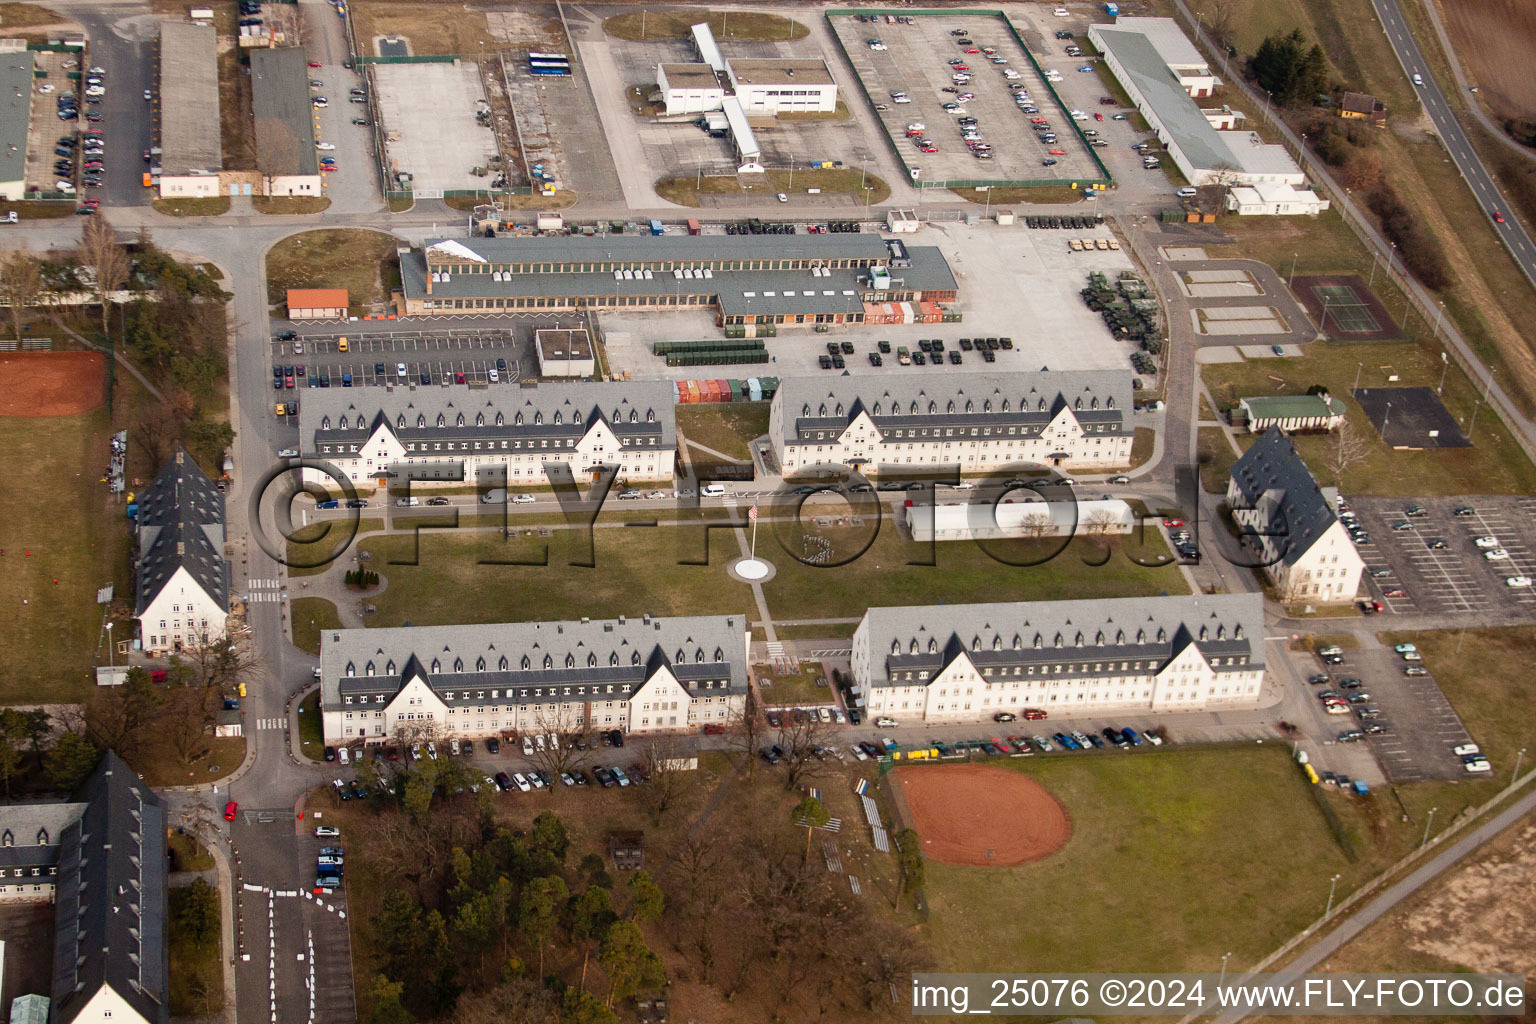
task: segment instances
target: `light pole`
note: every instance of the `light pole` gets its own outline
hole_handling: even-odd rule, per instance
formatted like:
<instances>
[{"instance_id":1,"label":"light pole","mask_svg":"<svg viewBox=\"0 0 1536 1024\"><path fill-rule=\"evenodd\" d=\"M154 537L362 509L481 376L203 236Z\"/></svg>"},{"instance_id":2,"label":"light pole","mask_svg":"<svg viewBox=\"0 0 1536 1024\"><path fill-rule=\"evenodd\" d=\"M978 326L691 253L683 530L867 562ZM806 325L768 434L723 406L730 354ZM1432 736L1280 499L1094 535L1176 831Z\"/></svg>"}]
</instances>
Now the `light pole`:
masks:
<instances>
[{"instance_id":1,"label":"light pole","mask_svg":"<svg viewBox=\"0 0 1536 1024\"><path fill-rule=\"evenodd\" d=\"M1326 339L1326 319L1328 312L1329 305L1331 302L1331 295L1325 296L1325 300L1321 319L1319 327L1319 332L1322 337Z\"/></svg>"},{"instance_id":2,"label":"light pole","mask_svg":"<svg viewBox=\"0 0 1536 1024\"><path fill-rule=\"evenodd\" d=\"M1223 955L1221 973L1219 983L1224 983L1224 978L1227 967L1227 961L1233 953L1229 952Z\"/></svg>"},{"instance_id":3,"label":"light pole","mask_svg":"<svg viewBox=\"0 0 1536 1024\"><path fill-rule=\"evenodd\" d=\"M1438 342L1438 334L1443 317L1444 307L1445 303L1441 300L1438 304L1437 317L1435 322L1434 333L1435 338Z\"/></svg>"},{"instance_id":4,"label":"light pole","mask_svg":"<svg viewBox=\"0 0 1536 1024\"><path fill-rule=\"evenodd\" d=\"M1433 818L1438 808L1433 806L1429 812L1425 830L1421 844L1420 849L1423 849L1427 844L1433 822Z\"/></svg>"},{"instance_id":5,"label":"light pole","mask_svg":"<svg viewBox=\"0 0 1536 1024\"><path fill-rule=\"evenodd\" d=\"M793 187L794 159L792 153L789 158L790 160L790 165L788 183L788 188L791 192Z\"/></svg>"},{"instance_id":6,"label":"light pole","mask_svg":"<svg viewBox=\"0 0 1536 1024\"><path fill-rule=\"evenodd\" d=\"M1515 765L1511 777L1510 784L1512 787L1519 777L1519 772L1526 749L1522 747L1518 750Z\"/></svg>"},{"instance_id":7,"label":"light pole","mask_svg":"<svg viewBox=\"0 0 1536 1024\"><path fill-rule=\"evenodd\" d=\"M1287 281L1288 288L1293 285L1294 273L1297 260L1299 256L1299 253L1293 253L1293 259Z\"/></svg>"},{"instance_id":8,"label":"light pole","mask_svg":"<svg viewBox=\"0 0 1536 1024\"><path fill-rule=\"evenodd\" d=\"M1352 392L1358 390L1359 381L1363 367L1363 362L1357 362L1357 373L1352 391Z\"/></svg>"},{"instance_id":9,"label":"light pole","mask_svg":"<svg viewBox=\"0 0 1536 1024\"><path fill-rule=\"evenodd\" d=\"M1336 884L1341 876L1339 873L1332 876L1330 883L1330 891L1324 917L1325 919L1331 914L1331 910L1336 890Z\"/></svg>"},{"instance_id":10,"label":"light pole","mask_svg":"<svg viewBox=\"0 0 1536 1024\"><path fill-rule=\"evenodd\" d=\"M1373 286L1374 276L1379 260L1379 252L1373 249L1373 263L1368 281L1368 287Z\"/></svg>"},{"instance_id":11,"label":"light pole","mask_svg":"<svg viewBox=\"0 0 1536 1024\"><path fill-rule=\"evenodd\" d=\"M109 621L104 625L107 632L107 643L109 651L109 674L114 665L113 657L112 632L115 623Z\"/></svg>"},{"instance_id":12,"label":"light pole","mask_svg":"<svg viewBox=\"0 0 1536 1024\"><path fill-rule=\"evenodd\" d=\"M1266 100L1264 112L1264 117L1267 122L1269 119L1269 110L1271 98L1271 93L1266 88Z\"/></svg>"},{"instance_id":13,"label":"light pole","mask_svg":"<svg viewBox=\"0 0 1536 1024\"><path fill-rule=\"evenodd\" d=\"M1437 395L1443 393L1443 386L1446 374L1448 370L1448 354L1442 350L1441 359L1442 357L1442 375L1439 383L1437 386Z\"/></svg>"}]
</instances>

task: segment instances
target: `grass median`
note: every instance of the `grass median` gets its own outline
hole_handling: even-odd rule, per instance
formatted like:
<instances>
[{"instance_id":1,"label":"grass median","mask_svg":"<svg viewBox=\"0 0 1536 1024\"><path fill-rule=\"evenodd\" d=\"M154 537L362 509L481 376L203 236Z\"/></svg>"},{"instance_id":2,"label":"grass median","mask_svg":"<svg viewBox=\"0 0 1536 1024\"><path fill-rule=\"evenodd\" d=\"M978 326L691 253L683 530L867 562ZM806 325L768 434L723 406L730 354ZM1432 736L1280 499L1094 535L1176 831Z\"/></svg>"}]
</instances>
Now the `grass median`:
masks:
<instances>
[{"instance_id":1,"label":"grass median","mask_svg":"<svg viewBox=\"0 0 1536 1024\"><path fill-rule=\"evenodd\" d=\"M809 31L804 24L773 14L735 10L727 12L709 12L703 16L716 40L736 42L788 41L805 37ZM618 14L605 20L602 27L606 34L629 41L680 40L688 38L690 26L701 21L701 11L648 11Z\"/></svg>"},{"instance_id":2,"label":"grass median","mask_svg":"<svg viewBox=\"0 0 1536 1024\"><path fill-rule=\"evenodd\" d=\"M290 610L294 645L307 653L319 656L321 635L324 631L341 627L338 610L333 602L322 598L304 597L291 600Z\"/></svg>"},{"instance_id":3,"label":"grass median","mask_svg":"<svg viewBox=\"0 0 1536 1024\"><path fill-rule=\"evenodd\" d=\"M781 193L791 196L805 194L815 188L823 195L849 195L865 206L882 204L891 196L890 186L882 179L855 167L811 169L772 169L760 174L740 175L663 177L655 182L655 189L663 199L694 208L701 205L701 195L736 196L767 201L773 195Z\"/></svg>"}]
</instances>

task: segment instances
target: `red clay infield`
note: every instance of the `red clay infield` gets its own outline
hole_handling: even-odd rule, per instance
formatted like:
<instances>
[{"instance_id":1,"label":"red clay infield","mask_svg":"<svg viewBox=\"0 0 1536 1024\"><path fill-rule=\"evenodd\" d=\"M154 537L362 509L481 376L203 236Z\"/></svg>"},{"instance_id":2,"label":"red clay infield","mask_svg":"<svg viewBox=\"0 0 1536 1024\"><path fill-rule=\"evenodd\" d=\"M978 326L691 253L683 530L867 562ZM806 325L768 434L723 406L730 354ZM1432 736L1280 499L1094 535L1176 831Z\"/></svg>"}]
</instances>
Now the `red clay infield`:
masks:
<instances>
[{"instance_id":1,"label":"red clay infield","mask_svg":"<svg viewBox=\"0 0 1536 1024\"><path fill-rule=\"evenodd\" d=\"M0 417L48 417L80 414L96 408L103 403L104 355L92 352L17 352L0 354Z\"/></svg>"},{"instance_id":2,"label":"red clay infield","mask_svg":"<svg viewBox=\"0 0 1536 1024\"><path fill-rule=\"evenodd\" d=\"M1059 851L1071 836L1071 822L1061 805L1044 787L1019 773L985 765L952 765L897 769L894 778L912 813L925 857L944 863L975 866L1010 867L1042 859Z\"/></svg>"}]
</instances>

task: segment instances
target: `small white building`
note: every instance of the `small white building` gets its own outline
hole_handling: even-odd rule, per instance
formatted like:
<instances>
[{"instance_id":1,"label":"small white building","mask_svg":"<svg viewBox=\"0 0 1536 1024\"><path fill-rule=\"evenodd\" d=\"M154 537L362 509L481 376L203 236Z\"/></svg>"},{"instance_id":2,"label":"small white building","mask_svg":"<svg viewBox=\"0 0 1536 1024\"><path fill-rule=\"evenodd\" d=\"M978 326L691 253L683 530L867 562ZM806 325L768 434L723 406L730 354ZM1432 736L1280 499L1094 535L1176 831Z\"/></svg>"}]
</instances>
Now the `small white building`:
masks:
<instances>
[{"instance_id":1,"label":"small white building","mask_svg":"<svg viewBox=\"0 0 1536 1024\"><path fill-rule=\"evenodd\" d=\"M745 616L651 617L638 618L324 631L320 643L321 706L326 744L437 740L618 729L628 733L682 732L730 722L741 714L749 683L747 622Z\"/></svg>"},{"instance_id":2,"label":"small white building","mask_svg":"<svg viewBox=\"0 0 1536 1024\"><path fill-rule=\"evenodd\" d=\"M1239 401L1239 407L1247 417L1247 429L1254 433L1262 433L1275 426L1288 433L1296 431L1332 431L1342 424L1346 416L1346 406L1342 401L1327 394L1306 394L1308 395L1243 397Z\"/></svg>"},{"instance_id":3,"label":"small white building","mask_svg":"<svg viewBox=\"0 0 1536 1024\"><path fill-rule=\"evenodd\" d=\"M1279 600L1288 604L1334 604L1354 601L1365 565L1347 532L1287 436L1279 427L1272 427L1232 466L1226 501L1237 526L1243 531L1243 542L1262 567Z\"/></svg>"},{"instance_id":4,"label":"small white building","mask_svg":"<svg viewBox=\"0 0 1536 1024\"><path fill-rule=\"evenodd\" d=\"M837 105L837 84L825 62L820 59L773 58L769 59L734 59L727 61L727 72L734 92L748 115L775 115L788 112L834 112Z\"/></svg>"},{"instance_id":5,"label":"small white building","mask_svg":"<svg viewBox=\"0 0 1536 1024\"><path fill-rule=\"evenodd\" d=\"M224 636L230 604L230 566L225 557L225 519L224 496L184 450L178 449L149 487L139 495L136 522L138 539L136 612L143 649L150 657L201 647Z\"/></svg>"},{"instance_id":6,"label":"small white building","mask_svg":"<svg viewBox=\"0 0 1536 1024\"><path fill-rule=\"evenodd\" d=\"M584 328L570 329L536 329L535 334L535 348L538 360L540 376L544 378L592 378L597 371L592 342L588 331Z\"/></svg>"},{"instance_id":7,"label":"small white building","mask_svg":"<svg viewBox=\"0 0 1536 1024\"><path fill-rule=\"evenodd\" d=\"M1330 200L1309 189L1298 188L1288 183L1259 183L1254 185L1241 185L1230 188L1227 197L1227 209L1239 215L1291 215L1316 214L1330 209Z\"/></svg>"},{"instance_id":8,"label":"small white building","mask_svg":"<svg viewBox=\"0 0 1536 1024\"><path fill-rule=\"evenodd\" d=\"M720 111L727 91L719 77L706 63L663 63L657 65L657 84L667 115Z\"/></svg>"},{"instance_id":9,"label":"small white building","mask_svg":"<svg viewBox=\"0 0 1536 1024\"><path fill-rule=\"evenodd\" d=\"M992 539L1120 535L1131 533L1135 524L1135 515L1128 503L1115 499L1098 499L1079 502L1071 499L1063 501L1025 500L1032 492L1017 490L1003 501L948 502L936 505L910 505L905 508L905 521L912 539L917 542Z\"/></svg>"},{"instance_id":10,"label":"small white building","mask_svg":"<svg viewBox=\"0 0 1536 1024\"><path fill-rule=\"evenodd\" d=\"M982 721L1001 711L1021 716L1026 709L1041 709L1052 715L1085 715L1118 710L1189 711L1256 706L1261 696L1265 663L1262 595L1238 594L870 608L856 629L851 646L851 675L871 714L912 722Z\"/></svg>"}]
</instances>

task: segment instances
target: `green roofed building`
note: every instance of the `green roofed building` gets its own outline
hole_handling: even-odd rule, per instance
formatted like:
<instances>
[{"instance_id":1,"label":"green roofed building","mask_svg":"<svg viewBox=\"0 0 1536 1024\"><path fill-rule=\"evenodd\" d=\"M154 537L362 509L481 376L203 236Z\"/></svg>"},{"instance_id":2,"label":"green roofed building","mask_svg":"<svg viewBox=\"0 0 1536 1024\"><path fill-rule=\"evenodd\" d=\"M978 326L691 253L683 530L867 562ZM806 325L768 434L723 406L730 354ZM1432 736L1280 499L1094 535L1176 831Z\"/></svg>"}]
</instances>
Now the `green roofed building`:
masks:
<instances>
[{"instance_id":1,"label":"green roofed building","mask_svg":"<svg viewBox=\"0 0 1536 1024\"><path fill-rule=\"evenodd\" d=\"M1287 433L1299 431L1314 431L1331 432L1345 420L1346 408L1342 401L1325 393L1303 395L1246 397L1239 400L1239 407L1246 416L1248 430L1259 434L1273 426L1277 426Z\"/></svg>"}]
</instances>

